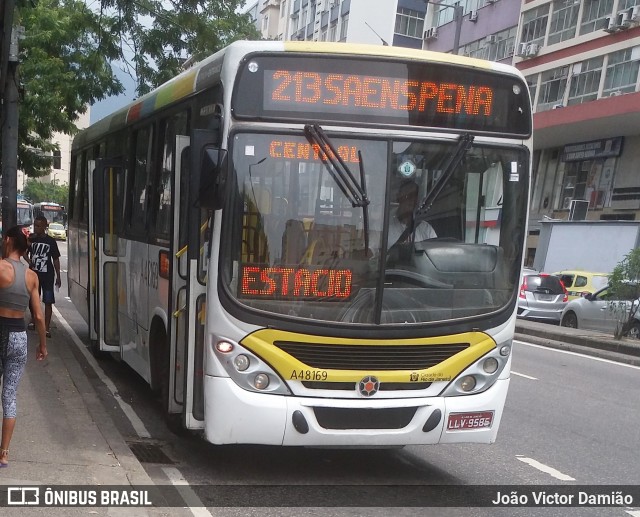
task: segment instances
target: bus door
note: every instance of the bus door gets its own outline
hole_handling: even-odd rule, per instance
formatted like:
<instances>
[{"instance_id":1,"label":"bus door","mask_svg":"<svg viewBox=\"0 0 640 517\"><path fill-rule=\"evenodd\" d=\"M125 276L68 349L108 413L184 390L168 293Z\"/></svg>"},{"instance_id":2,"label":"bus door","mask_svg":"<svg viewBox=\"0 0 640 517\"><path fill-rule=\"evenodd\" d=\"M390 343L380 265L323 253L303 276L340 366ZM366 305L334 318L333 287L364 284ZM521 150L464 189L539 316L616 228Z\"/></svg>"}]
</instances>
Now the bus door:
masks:
<instances>
[{"instance_id":1,"label":"bus door","mask_svg":"<svg viewBox=\"0 0 640 517\"><path fill-rule=\"evenodd\" d=\"M172 296L171 363L171 376L169 412L178 412L182 409L185 428L200 429L204 427L204 329L206 306L207 257L209 241L207 212L198 208L198 197L200 185L200 167L192 156L210 137L209 132L195 131L193 138L176 136L176 154L175 181L175 198L180 202L174 204L174 217L172 279Z\"/></svg>"},{"instance_id":2,"label":"bus door","mask_svg":"<svg viewBox=\"0 0 640 517\"><path fill-rule=\"evenodd\" d=\"M96 334L92 344L96 351L119 352L119 339L118 310L120 280L118 260L118 235L124 202L124 169L121 162L111 162L104 160L98 160L95 167L89 166L89 191L94 196L90 205L89 216L91 261L90 278L93 293L90 297L90 319Z\"/></svg>"}]
</instances>

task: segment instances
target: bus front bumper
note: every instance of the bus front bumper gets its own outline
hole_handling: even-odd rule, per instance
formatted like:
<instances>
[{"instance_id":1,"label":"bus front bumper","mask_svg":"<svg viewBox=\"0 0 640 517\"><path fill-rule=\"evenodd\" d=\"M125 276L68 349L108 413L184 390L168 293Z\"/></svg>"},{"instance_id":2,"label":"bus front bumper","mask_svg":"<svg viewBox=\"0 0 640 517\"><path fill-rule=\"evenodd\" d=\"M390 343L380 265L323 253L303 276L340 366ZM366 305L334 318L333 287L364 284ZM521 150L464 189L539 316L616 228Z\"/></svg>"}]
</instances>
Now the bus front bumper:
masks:
<instances>
[{"instance_id":1,"label":"bus front bumper","mask_svg":"<svg viewBox=\"0 0 640 517\"><path fill-rule=\"evenodd\" d=\"M478 394L455 397L403 398L389 399L325 399L263 394L247 391L239 387L229 378L205 376L205 438L213 444L229 444L238 443L295 446L370 447L446 443L493 443L496 439L510 379L498 380L490 389ZM453 429L447 429L451 413L462 413L470 416L491 414L492 419L490 427L468 428L458 425Z\"/></svg>"}]
</instances>

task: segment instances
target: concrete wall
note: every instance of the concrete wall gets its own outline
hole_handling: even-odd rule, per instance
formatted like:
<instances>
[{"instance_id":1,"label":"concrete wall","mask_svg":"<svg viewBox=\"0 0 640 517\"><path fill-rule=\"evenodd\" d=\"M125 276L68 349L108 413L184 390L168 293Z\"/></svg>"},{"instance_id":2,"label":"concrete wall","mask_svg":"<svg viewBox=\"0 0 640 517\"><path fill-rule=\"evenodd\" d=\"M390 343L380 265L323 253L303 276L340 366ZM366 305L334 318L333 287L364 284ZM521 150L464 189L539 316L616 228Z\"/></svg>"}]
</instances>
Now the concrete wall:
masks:
<instances>
[{"instance_id":1,"label":"concrete wall","mask_svg":"<svg viewBox=\"0 0 640 517\"><path fill-rule=\"evenodd\" d=\"M540 235L533 268L539 271L551 273L563 270L569 270L580 269L588 271L609 273L633 248L640 246L640 222L630 221L542 221Z\"/></svg>"}]
</instances>

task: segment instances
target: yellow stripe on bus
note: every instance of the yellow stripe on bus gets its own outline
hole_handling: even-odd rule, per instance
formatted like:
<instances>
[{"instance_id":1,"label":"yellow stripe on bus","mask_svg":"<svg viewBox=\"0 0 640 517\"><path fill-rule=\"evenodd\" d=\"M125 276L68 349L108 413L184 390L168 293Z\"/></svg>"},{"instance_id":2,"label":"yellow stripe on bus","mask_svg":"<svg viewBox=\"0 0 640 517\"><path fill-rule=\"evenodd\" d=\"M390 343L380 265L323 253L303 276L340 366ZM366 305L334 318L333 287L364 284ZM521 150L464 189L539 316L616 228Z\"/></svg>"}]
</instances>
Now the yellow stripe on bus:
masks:
<instances>
[{"instance_id":1,"label":"yellow stripe on bus","mask_svg":"<svg viewBox=\"0 0 640 517\"><path fill-rule=\"evenodd\" d=\"M424 382L445 381L452 380L472 363L496 347L495 341L487 334L480 332L471 332L444 336L423 338L379 340L355 339L307 335L269 329L262 329L248 336L241 341L242 345L262 358L268 363L286 380L299 379L300 372L309 372L312 380L322 382L359 382L364 375L374 375L382 382L413 382L417 379ZM303 363L274 345L277 342L301 343L333 345L352 346L354 349L359 346L383 346L390 347L394 345L410 346L449 345L468 343L469 347L430 368L411 370L377 370L373 369L343 370L312 367ZM314 376L314 372L323 374Z\"/></svg>"}]
</instances>

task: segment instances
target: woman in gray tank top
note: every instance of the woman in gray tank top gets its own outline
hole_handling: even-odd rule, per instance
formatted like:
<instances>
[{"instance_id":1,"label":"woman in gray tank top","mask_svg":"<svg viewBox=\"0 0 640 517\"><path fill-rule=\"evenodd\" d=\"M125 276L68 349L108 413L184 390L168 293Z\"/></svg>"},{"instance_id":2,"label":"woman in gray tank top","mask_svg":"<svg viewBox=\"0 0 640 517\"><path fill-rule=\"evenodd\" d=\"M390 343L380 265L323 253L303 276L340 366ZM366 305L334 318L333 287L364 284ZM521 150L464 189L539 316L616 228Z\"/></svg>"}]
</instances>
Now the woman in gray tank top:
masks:
<instances>
[{"instance_id":1,"label":"woman in gray tank top","mask_svg":"<svg viewBox=\"0 0 640 517\"><path fill-rule=\"evenodd\" d=\"M36 360L46 359L47 353L44 319L39 301L38 280L36 273L28 269L20 260L27 248L27 240L19 227L13 227L3 235L3 260L0 260L0 378L2 378L2 400L3 416L0 446L0 468L8 466L9 447L16 421L16 391L27 361L27 339L24 318L26 308L31 305L35 325L38 332L39 344L36 350Z\"/></svg>"}]
</instances>

